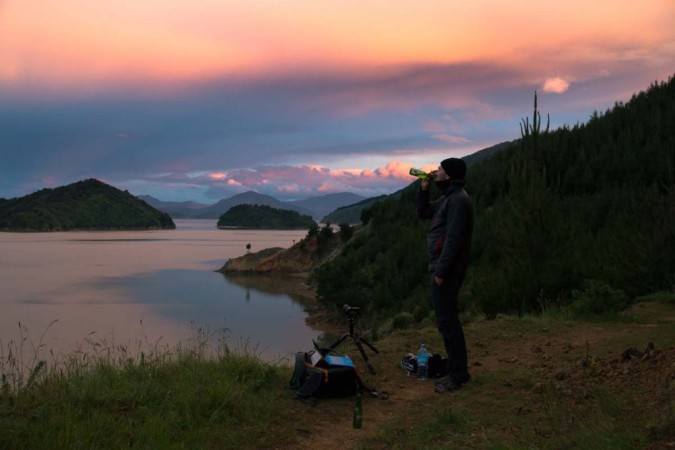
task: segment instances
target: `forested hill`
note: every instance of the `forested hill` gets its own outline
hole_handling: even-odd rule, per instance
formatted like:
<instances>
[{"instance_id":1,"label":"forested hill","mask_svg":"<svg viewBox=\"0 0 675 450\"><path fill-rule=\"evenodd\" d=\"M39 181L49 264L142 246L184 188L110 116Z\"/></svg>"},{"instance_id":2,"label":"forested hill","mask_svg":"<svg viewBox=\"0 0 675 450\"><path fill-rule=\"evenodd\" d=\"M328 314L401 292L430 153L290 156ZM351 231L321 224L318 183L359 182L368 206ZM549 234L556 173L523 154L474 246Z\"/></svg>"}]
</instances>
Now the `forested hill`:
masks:
<instances>
[{"instance_id":1,"label":"forested hill","mask_svg":"<svg viewBox=\"0 0 675 450\"><path fill-rule=\"evenodd\" d=\"M217 227L231 227L244 228L267 229L308 229L317 223L308 215L302 215L296 211L275 208L265 205L258 205L242 204L231 207L228 211L221 215L217 223Z\"/></svg>"},{"instance_id":2,"label":"forested hill","mask_svg":"<svg viewBox=\"0 0 675 450\"><path fill-rule=\"evenodd\" d=\"M656 83L624 104L618 103L604 113L594 112L588 122L518 140L502 151L469 167L467 190L474 200L476 217L471 264L460 298L463 305L478 308L489 317L501 312L510 313L536 312L548 304L570 304L591 309L613 308L640 295L675 287L675 114L675 77L666 82ZM364 228L352 238L339 256L315 270L319 297L328 305L359 305L372 315L389 316L404 312L419 320L429 316L429 292L424 239L429 223L417 220L414 205L418 182L405 189L399 198L380 201L369 210ZM538 104L546 115L545 104Z\"/></svg>"},{"instance_id":3,"label":"forested hill","mask_svg":"<svg viewBox=\"0 0 675 450\"><path fill-rule=\"evenodd\" d=\"M58 231L78 229L95 230L144 229L174 229L175 225L170 216L157 210L125 191L120 190L95 179L89 179L53 189L43 189L23 197L0 201L0 231Z\"/></svg>"}]
</instances>

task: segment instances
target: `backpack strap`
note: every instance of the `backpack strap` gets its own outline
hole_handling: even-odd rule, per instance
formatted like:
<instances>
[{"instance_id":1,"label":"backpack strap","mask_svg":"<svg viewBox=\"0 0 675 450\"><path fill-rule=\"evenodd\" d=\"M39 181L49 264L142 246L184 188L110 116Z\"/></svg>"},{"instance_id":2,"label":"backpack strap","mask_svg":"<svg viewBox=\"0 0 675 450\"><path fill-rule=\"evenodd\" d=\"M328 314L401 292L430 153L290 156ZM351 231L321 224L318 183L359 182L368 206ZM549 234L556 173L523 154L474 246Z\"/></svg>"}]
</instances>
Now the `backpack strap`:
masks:
<instances>
[{"instance_id":1,"label":"backpack strap","mask_svg":"<svg viewBox=\"0 0 675 450\"><path fill-rule=\"evenodd\" d=\"M295 390L299 389L302 384L303 375L306 369L306 356L305 352L297 352L295 358L295 364L294 371L289 383L290 388Z\"/></svg>"},{"instance_id":2,"label":"backpack strap","mask_svg":"<svg viewBox=\"0 0 675 450\"><path fill-rule=\"evenodd\" d=\"M295 363L294 372L289 383L290 388L296 391L296 399L306 399L312 397L323 382L328 382L328 370L321 367L313 366L309 360L309 354L305 352L297 352L295 358Z\"/></svg>"},{"instance_id":3,"label":"backpack strap","mask_svg":"<svg viewBox=\"0 0 675 450\"><path fill-rule=\"evenodd\" d=\"M305 381L296 391L296 399L305 399L313 396L320 386L324 378L324 373L320 370L308 370L308 376Z\"/></svg>"}]
</instances>

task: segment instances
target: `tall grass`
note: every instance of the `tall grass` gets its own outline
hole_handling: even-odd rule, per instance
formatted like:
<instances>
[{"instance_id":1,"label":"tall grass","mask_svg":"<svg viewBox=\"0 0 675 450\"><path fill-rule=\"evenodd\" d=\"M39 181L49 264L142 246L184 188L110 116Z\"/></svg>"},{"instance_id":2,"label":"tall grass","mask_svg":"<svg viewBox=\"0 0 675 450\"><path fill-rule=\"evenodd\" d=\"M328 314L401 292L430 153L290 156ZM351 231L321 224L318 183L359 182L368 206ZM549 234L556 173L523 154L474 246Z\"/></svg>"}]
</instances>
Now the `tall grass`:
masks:
<instances>
[{"instance_id":1,"label":"tall grass","mask_svg":"<svg viewBox=\"0 0 675 450\"><path fill-rule=\"evenodd\" d=\"M24 324L18 323L19 337L17 341L11 340L4 344L0 339L0 386L3 392L15 392L33 384L43 375L46 364L46 359L44 339L47 332L58 320L54 320L44 330L37 341L34 340ZM49 353L53 357L53 352Z\"/></svg>"},{"instance_id":2,"label":"tall grass","mask_svg":"<svg viewBox=\"0 0 675 450\"><path fill-rule=\"evenodd\" d=\"M80 350L61 360L42 358L45 353L41 340L34 346L23 329L21 340L3 346L0 362L2 388L0 392L0 449L47 448L89 449L102 448L235 448L266 447L292 438L285 425L292 421L289 412L273 406L290 397L281 387L287 384L290 369L262 362L254 352L243 348L233 350L215 333L199 330L193 339L174 348L121 345L87 339Z\"/></svg>"}]
</instances>

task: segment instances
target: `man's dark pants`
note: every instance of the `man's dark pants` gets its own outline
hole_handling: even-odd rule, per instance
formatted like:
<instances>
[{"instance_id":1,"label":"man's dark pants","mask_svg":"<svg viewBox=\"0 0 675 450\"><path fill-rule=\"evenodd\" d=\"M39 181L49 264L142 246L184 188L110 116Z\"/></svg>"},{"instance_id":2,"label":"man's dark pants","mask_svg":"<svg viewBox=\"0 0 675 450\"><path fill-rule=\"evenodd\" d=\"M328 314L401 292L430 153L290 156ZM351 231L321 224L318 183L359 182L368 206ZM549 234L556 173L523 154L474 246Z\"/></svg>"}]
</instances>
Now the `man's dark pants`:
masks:
<instances>
[{"instance_id":1,"label":"man's dark pants","mask_svg":"<svg viewBox=\"0 0 675 450\"><path fill-rule=\"evenodd\" d=\"M445 279L441 286L435 283L433 273L431 279L431 295L437 321L438 329L442 337L449 361L449 379L454 382L460 384L468 381L467 352L465 338L462 326L459 319L458 296L463 280L463 276L453 275Z\"/></svg>"}]
</instances>

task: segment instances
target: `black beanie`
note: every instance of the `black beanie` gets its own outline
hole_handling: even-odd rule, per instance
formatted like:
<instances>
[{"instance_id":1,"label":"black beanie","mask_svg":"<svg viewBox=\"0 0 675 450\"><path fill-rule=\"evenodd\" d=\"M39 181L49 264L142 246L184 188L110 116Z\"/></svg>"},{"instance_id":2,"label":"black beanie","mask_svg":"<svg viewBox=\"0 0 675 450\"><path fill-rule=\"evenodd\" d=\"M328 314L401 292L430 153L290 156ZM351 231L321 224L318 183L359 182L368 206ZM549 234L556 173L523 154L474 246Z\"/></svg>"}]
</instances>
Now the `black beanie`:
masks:
<instances>
[{"instance_id":1,"label":"black beanie","mask_svg":"<svg viewBox=\"0 0 675 450\"><path fill-rule=\"evenodd\" d=\"M466 163L462 159L456 158L450 158L443 160L440 164L447 175L452 179L464 179L466 174Z\"/></svg>"}]
</instances>

